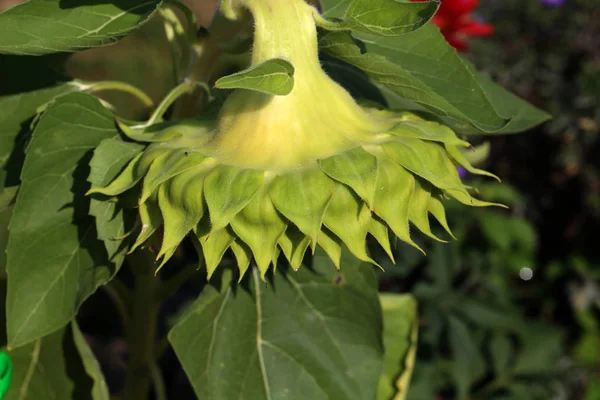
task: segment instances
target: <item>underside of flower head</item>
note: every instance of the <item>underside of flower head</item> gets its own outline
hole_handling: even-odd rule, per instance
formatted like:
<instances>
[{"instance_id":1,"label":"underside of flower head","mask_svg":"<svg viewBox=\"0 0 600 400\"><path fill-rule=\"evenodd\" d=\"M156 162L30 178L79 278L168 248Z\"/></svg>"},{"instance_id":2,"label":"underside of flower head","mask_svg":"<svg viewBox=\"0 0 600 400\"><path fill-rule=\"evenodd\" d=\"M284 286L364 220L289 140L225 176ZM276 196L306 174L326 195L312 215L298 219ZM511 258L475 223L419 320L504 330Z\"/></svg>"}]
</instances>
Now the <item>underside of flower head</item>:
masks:
<instances>
[{"instance_id":1,"label":"underside of flower head","mask_svg":"<svg viewBox=\"0 0 600 400\"><path fill-rule=\"evenodd\" d=\"M361 107L346 91L323 72L318 59L314 9L302 0L231 0L225 10L233 17L246 6L254 15L255 31L252 64L256 65L271 58L284 58L295 66L295 88L285 97L238 89L230 95L217 118L186 121L147 133L131 132L131 128L123 127L123 131L136 139L150 143L142 153L135 157L111 184L91 191L115 197L129 190L139 190L139 213L142 228L132 248L140 246L158 230L163 229L163 241L158 256L162 265L170 258L181 241L190 233L211 275L228 249L232 250L238 262L241 278L254 260L263 276L282 252L294 269L298 269L308 248L322 247L338 267L343 244L360 260L375 263L368 255L365 244L367 235L373 236L392 258L390 234L415 246L410 234L410 224L434 239L429 220L430 213L450 234L442 200L449 196L469 206L491 205L473 198L461 181L456 170L458 164L473 173L490 175L472 167L458 148L469 146L448 128L410 113Z\"/></svg>"}]
</instances>

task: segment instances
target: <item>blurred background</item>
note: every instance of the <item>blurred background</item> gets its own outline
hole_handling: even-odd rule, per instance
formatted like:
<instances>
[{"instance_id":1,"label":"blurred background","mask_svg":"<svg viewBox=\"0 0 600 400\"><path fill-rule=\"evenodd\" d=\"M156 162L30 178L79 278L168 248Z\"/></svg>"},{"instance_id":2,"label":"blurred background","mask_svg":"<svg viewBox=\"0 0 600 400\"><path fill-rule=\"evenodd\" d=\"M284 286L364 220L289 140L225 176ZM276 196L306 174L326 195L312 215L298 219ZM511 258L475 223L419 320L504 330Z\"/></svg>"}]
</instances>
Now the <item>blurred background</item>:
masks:
<instances>
[{"instance_id":1,"label":"blurred background","mask_svg":"<svg viewBox=\"0 0 600 400\"><path fill-rule=\"evenodd\" d=\"M436 22L450 43L465 57L500 84L552 115L554 119L528 132L518 135L477 138L479 165L503 178L501 184L464 175L464 179L479 189L481 199L509 204L510 210L450 207L449 218L456 240L446 245L424 240L419 243L427 252L427 258L408 246L397 245L395 266L379 257L387 272L379 274L381 291L410 292L420 301L419 350L408 400L489 399L499 400L600 399L600 0L445 0ZM77 53L67 63L70 75L87 80L118 79L140 86L157 101L174 86L170 52L161 20L156 19L114 46ZM81 311L81 326L101 361L112 390L117 391L123 383L127 347L116 324L99 326L98 306L109 301L98 292ZM161 363L170 399L194 399L192 391L172 352L166 347ZM163 309L165 328L180 306L196 296L202 285L191 281ZM125 95L107 93L102 96L128 118L142 118L140 106ZM217 0L186 0L186 4L197 14L199 25L207 26L216 7ZM14 0L0 0L0 11L18 3ZM109 310L104 317L115 318Z\"/></svg>"}]
</instances>

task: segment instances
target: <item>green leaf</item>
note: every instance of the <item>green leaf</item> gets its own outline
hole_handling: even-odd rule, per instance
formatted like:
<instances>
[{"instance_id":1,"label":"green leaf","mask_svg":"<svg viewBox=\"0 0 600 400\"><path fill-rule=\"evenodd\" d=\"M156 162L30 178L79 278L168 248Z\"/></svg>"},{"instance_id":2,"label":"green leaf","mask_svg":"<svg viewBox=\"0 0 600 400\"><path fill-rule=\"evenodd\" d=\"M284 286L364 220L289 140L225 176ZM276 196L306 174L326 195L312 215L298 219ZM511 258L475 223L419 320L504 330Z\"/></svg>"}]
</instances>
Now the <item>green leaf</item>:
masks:
<instances>
[{"instance_id":1,"label":"green leaf","mask_svg":"<svg viewBox=\"0 0 600 400\"><path fill-rule=\"evenodd\" d=\"M492 329L498 331L514 332L522 327L525 323L518 313L512 312L511 308L504 307L500 307L484 302L481 298L471 297L461 298L458 312L466 319L473 322L477 327Z\"/></svg>"},{"instance_id":2,"label":"green leaf","mask_svg":"<svg viewBox=\"0 0 600 400\"><path fill-rule=\"evenodd\" d=\"M4 77L0 94L0 192L6 187L19 185L19 179L24 157L24 148L30 137L30 126L32 118L36 113L37 108L58 96L78 89L76 85L71 83L54 84L55 80L46 64L46 59L37 57L35 61L28 57L17 57L0 55L0 75ZM20 84L11 84L11 80L22 80L14 78L21 73L31 74L33 82L24 82ZM39 78L39 74L50 78Z\"/></svg>"},{"instance_id":3,"label":"green leaf","mask_svg":"<svg viewBox=\"0 0 600 400\"><path fill-rule=\"evenodd\" d=\"M439 8L439 3L435 1L426 2L410 3L394 0L355 0L349 8L344 19L344 24L353 30L376 34L384 36L396 36L411 32L418 29L430 20Z\"/></svg>"},{"instance_id":4,"label":"green leaf","mask_svg":"<svg viewBox=\"0 0 600 400\"><path fill-rule=\"evenodd\" d=\"M226 270L217 286L207 286L196 301L170 332L169 339L186 372L199 399L246 399L259 400L292 398L317 400L334 399L353 400L357 399L372 400L375 396L383 359L381 310L377 294L377 281L371 266L360 263L352 256L345 254L341 273L337 272L325 255L320 252L314 258L312 268L302 268L296 273L288 269L280 270L266 286L261 280L259 272L255 270L238 286L231 283L231 273Z\"/></svg>"},{"instance_id":5,"label":"green leaf","mask_svg":"<svg viewBox=\"0 0 600 400\"><path fill-rule=\"evenodd\" d=\"M7 267L10 277L7 302L7 330L9 346L18 347L62 328L75 314L80 304L100 286L108 281L116 271L114 266L108 262L104 246L97 239L94 219L89 216L89 200L84 194L89 186L86 182L92 150L104 140L116 136L113 117L93 96L77 93L63 96L49 107L39 122L28 147L21 177L22 181L12 217L7 253Z\"/></svg>"},{"instance_id":6,"label":"green leaf","mask_svg":"<svg viewBox=\"0 0 600 400\"><path fill-rule=\"evenodd\" d=\"M294 84L294 66L289 62L282 59L270 59L260 64L234 74L223 77L216 81L215 86L221 89L246 89L274 95L287 95L292 91Z\"/></svg>"},{"instance_id":7,"label":"green leaf","mask_svg":"<svg viewBox=\"0 0 600 400\"><path fill-rule=\"evenodd\" d=\"M519 335L519 342L520 347L513 372L518 375L532 375L548 373L554 371L557 363L563 353L564 332L555 327L538 323L531 322L523 327Z\"/></svg>"},{"instance_id":8,"label":"green leaf","mask_svg":"<svg viewBox=\"0 0 600 400\"><path fill-rule=\"evenodd\" d=\"M363 52L350 35L343 32L331 32L320 38L320 48L331 55L341 59L362 70L374 80L402 98L409 100L429 110L438 115L450 117L467 124L471 124L483 130L493 131L501 128L508 123L496 113L481 89L474 90L476 83L470 74L460 73L461 69L466 69L454 50L450 48L434 26L428 25L399 39L382 37L374 38L359 37L370 42L365 43L367 53ZM432 38L431 43L418 43L413 36L423 31L430 34ZM404 53L393 47L406 41L411 42L411 48ZM427 55L420 55L420 51L428 51ZM423 41L427 41L427 37L418 36ZM448 59L438 59L444 55Z\"/></svg>"},{"instance_id":9,"label":"green leaf","mask_svg":"<svg viewBox=\"0 0 600 400\"><path fill-rule=\"evenodd\" d=\"M434 243L429 255L429 264L430 273L435 285L444 291L452 291L452 276L456 271L459 260L458 247L455 243L448 244Z\"/></svg>"},{"instance_id":10,"label":"green leaf","mask_svg":"<svg viewBox=\"0 0 600 400\"><path fill-rule=\"evenodd\" d=\"M484 131L495 131L505 126L508 122L506 118L499 115L476 80L472 72L466 66L453 48L448 44L435 25L429 24L420 29L404 36L401 40L391 40L393 38L358 36L365 44L367 52L378 54L385 57L424 84L432 91L445 100L449 106L444 111L449 116L472 125ZM403 96L408 99L414 101L413 99Z\"/></svg>"},{"instance_id":11,"label":"green leaf","mask_svg":"<svg viewBox=\"0 0 600 400\"><path fill-rule=\"evenodd\" d=\"M478 345L474 340L466 324L455 317L449 316L449 342L454 361L452 373L458 389L459 398L466 398L473 384L485 375L486 371L485 367L485 363L479 350Z\"/></svg>"},{"instance_id":12,"label":"green leaf","mask_svg":"<svg viewBox=\"0 0 600 400\"><path fill-rule=\"evenodd\" d=\"M94 400L110 400L109 391L99 365L77 325L74 323L69 326L43 338L38 339L32 343L9 352L14 365L12 383L7 395L4 400L23 400L83 398Z\"/></svg>"},{"instance_id":13,"label":"green leaf","mask_svg":"<svg viewBox=\"0 0 600 400\"><path fill-rule=\"evenodd\" d=\"M350 5L354 0L319 0L321 7L322 12L322 16L329 18L343 19L344 15L346 14L347 10Z\"/></svg>"},{"instance_id":14,"label":"green leaf","mask_svg":"<svg viewBox=\"0 0 600 400\"><path fill-rule=\"evenodd\" d=\"M110 45L145 23L160 6L161 0L116 0L99 2L95 0L31 0L9 9L0 15L0 53L27 55L38 55L50 53L81 50L86 48Z\"/></svg>"},{"instance_id":15,"label":"green leaf","mask_svg":"<svg viewBox=\"0 0 600 400\"><path fill-rule=\"evenodd\" d=\"M600 381L596 380L591 382L590 382L587 388L586 389L585 396L584 400L594 400L600 398Z\"/></svg>"},{"instance_id":16,"label":"green leaf","mask_svg":"<svg viewBox=\"0 0 600 400\"><path fill-rule=\"evenodd\" d=\"M435 26L430 23L417 30L398 38L368 35L364 33L355 33L355 37L363 42L361 47L350 34L343 32L329 32L320 39L320 46L325 52L346 62L362 70L379 85L386 96L392 100L399 98L403 101L407 100L442 117L450 118L462 133L496 133L513 132L533 126L545 121L548 115L534 108L475 72L473 68L466 64L448 44Z\"/></svg>"},{"instance_id":17,"label":"green leaf","mask_svg":"<svg viewBox=\"0 0 600 400\"><path fill-rule=\"evenodd\" d=\"M145 146L135 143L125 142L118 137L103 140L99 146L94 150L94 154L90 163L90 173L88 180L92 186L104 186L110 183L136 155L142 151ZM109 258L116 268L120 267L124 259L123 236L126 231L125 222L125 214L122 208L118 203L104 199L90 198L90 214L96 218L96 228L98 232L98 238L103 241L108 252Z\"/></svg>"},{"instance_id":18,"label":"green leaf","mask_svg":"<svg viewBox=\"0 0 600 400\"><path fill-rule=\"evenodd\" d=\"M386 104L386 100L379 89L362 70L324 52L319 52L319 59L323 69L329 77L335 81L347 90L353 98L357 99L360 103L365 101L374 104L381 105Z\"/></svg>"},{"instance_id":19,"label":"green leaf","mask_svg":"<svg viewBox=\"0 0 600 400\"><path fill-rule=\"evenodd\" d=\"M402 400L406 398L409 384L415 362L417 342L418 324L417 305L415 300L411 295L381 294L380 299L383 312L384 326L383 336L384 340L384 368L380 379L377 400Z\"/></svg>"},{"instance_id":20,"label":"green leaf","mask_svg":"<svg viewBox=\"0 0 600 400\"><path fill-rule=\"evenodd\" d=\"M488 76L477 72L475 68L467 61L464 62L474 75L478 83L499 114L510 122L499 131L493 132L499 134L506 134L522 132L551 119L551 115L546 112L535 107L492 81ZM465 131L465 135L471 132Z\"/></svg>"},{"instance_id":21,"label":"green leaf","mask_svg":"<svg viewBox=\"0 0 600 400\"><path fill-rule=\"evenodd\" d=\"M478 219L484 237L493 245L504 251L508 252L510 249L514 239L511 232L508 228L510 222L511 216L503 213L494 212L481 213Z\"/></svg>"},{"instance_id":22,"label":"green leaf","mask_svg":"<svg viewBox=\"0 0 600 400\"><path fill-rule=\"evenodd\" d=\"M439 371L435 364L429 363L417 363L413 374L413 378L410 385L408 395L408 399L413 400L427 400L436 399L438 393L436 389L439 385L440 376Z\"/></svg>"},{"instance_id":23,"label":"green leaf","mask_svg":"<svg viewBox=\"0 0 600 400\"><path fill-rule=\"evenodd\" d=\"M72 321L73 340L82 362L83 366L89 377L93 379L92 398L94 400L106 400L110 399L110 393L99 363L78 326L76 321Z\"/></svg>"},{"instance_id":24,"label":"green leaf","mask_svg":"<svg viewBox=\"0 0 600 400\"><path fill-rule=\"evenodd\" d=\"M494 369L496 376L499 376L505 373L510 363L514 353L513 346L508 336L499 334L493 336L489 344L489 349Z\"/></svg>"},{"instance_id":25,"label":"green leaf","mask_svg":"<svg viewBox=\"0 0 600 400\"><path fill-rule=\"evenodd\" d=\"M435 1L412 3L394 0L354 0L347 8L340 24L322 23L323 28L342 29L348 29L385 36L396 36L411 32L421 27L431 19L439 7L439 3ZM341 2L342 7L338 7L332 12L326 12L323 16L332 17L341 17L341 12L349 2Z\"/></svg>"},{"instance_id":26,"label":"green leaf","mask_svg":"<svg viewBox=\"0 0 600 400\"><path fill-rule=\"evenodd\" d=\"M13 212L13 203L18 187L13 187L0 192L0 275L4 275L6 266L6 254L5 252L8 241L8 235L9 233L8 228Z\"/></svg>"}]
</instances>

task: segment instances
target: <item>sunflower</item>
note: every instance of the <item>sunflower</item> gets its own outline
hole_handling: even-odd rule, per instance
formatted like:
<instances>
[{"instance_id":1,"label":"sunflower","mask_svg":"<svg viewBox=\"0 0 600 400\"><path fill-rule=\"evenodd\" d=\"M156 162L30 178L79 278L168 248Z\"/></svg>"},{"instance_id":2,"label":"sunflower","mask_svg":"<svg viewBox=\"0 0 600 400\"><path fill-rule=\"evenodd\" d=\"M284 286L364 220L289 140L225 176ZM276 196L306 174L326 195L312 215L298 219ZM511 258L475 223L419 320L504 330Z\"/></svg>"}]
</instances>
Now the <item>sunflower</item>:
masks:
<instances>
[{"instance_id":1,"label":"sunflower","mask_svg":"<svg viewBox=\"0 0 600 400\"><path fill-rule=\"evenodd\" d=\"M234 19L247 9L253 14L255 28L251 67L273 59L285 59L294 66L294 86L289 94L282 96L241 89L233 91L215 117L202 117L152 129L153 133L137 133L129 135L150 144L107 186L89 191L116 197L132 189L139 191L139 216L142 228L132 248L140 246L162 227L162 245L157 256L161 267L173 254L180 242L190 233L200 254L205 258L209 278L228 249L233 250L242 277L253 261L263 277L282 251L293 269L298 269L308 248L322 247L338 267L343 244L359 259L375 264L366 250L366 235L372 235L392 258L390 239L392 235L418 248L411 238L410 223L435 240L429 221L429 213L451 234L445 217L444 198L451 197L468 206L486 206L491 204L473 198L459 177L456 167L460 166L475 174L491 175L471 166L459 148L470 146L449 128L406 111L395 111L360 105L322 70L318 57L315 9L303 0L232 0L221 5L227 16Z\"/></svg>"}]
</instances>

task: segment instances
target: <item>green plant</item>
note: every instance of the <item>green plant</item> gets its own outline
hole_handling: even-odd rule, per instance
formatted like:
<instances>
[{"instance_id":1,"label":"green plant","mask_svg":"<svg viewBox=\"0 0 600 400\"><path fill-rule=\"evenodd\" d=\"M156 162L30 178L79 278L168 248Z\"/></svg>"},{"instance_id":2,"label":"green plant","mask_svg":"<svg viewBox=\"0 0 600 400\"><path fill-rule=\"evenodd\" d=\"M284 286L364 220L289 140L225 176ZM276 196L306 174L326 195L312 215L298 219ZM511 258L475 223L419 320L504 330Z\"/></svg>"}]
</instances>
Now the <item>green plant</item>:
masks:
<instances>
[{"instance_id":1,"label":"green plant","mask_svg":"<svg viewBox=\"0 0 600 400\"><path fill-rule=\"evenodd\" d=\"M480 196L487 201L500 201L510 206L511 210L480 209L475 212L453 209L448 211L457 241L450 244L435 244L426 248L429 257L423 258L410 249L398 248L399 262L406 268L396 272L400 277L381 275L384 288L391 291L411 292L419 303L421 330L415 372L409 392L409 399L422 400L440 397L444 399L553 399L562 392L570 393L565 376L566 337L564 329L538 315L531 315L523 305L524 302L532 303L528 289L540 285L541 277L535 261L537 235L528 222L517 214L524 205L522 197L507 185L494 183L479 183ZM521 275L524 268L530 268L534 277Z\"/></svg>"},{"instance_id":2,"label":"green plant","mask_svg":"<svg viewBox=\"0 0 600 400\"><path fill-rule=\"evenodd\" d=\"M106 382L76 322L77 310L100 287L114 302L129 349L127 380L119 399L167 398L157 363L165 338L156 338L159 308L187 280L205 280L196 270L206 268L208 279L196 300L179 313L167 336L199 399L342 399L403 398L407 392L416 344L416 305L411 297L387 294L380 299L367 240L372 236L391 257L396 238L415 246L408 223L434 239L429 213L450 233L444 210L451 198L470 206L495 205L471 197L471 187L461 182L455 167L460 165L475 174L494 176L470 165L465 135L519 132L546 120L548 116L492 83L459 58L429 21L439 7L437 2L404 3L391 0L324 1L317 5L300 0L226 0L207 30L197 31L194 15L180 2L32 0L0 14L0 53L3 79L11 77L0 99L1 158L3 162L1 217L11 222L0 238L6 245L6 260L2 259L6 304L6 344L14 363L13 386L7 398L109 398ZM171 48L173 89L157 104L141 88L119 81L86 82L56 73L66 57L49 55L111 44L149 21L155 15L163 22ZM137 98L144 110L139 121L97 94L107 90L120 91ZM189 250L189 240L198 251L199 262ZM238 263L233 267L229 249Z\"/></svg>"}]
</instances>

